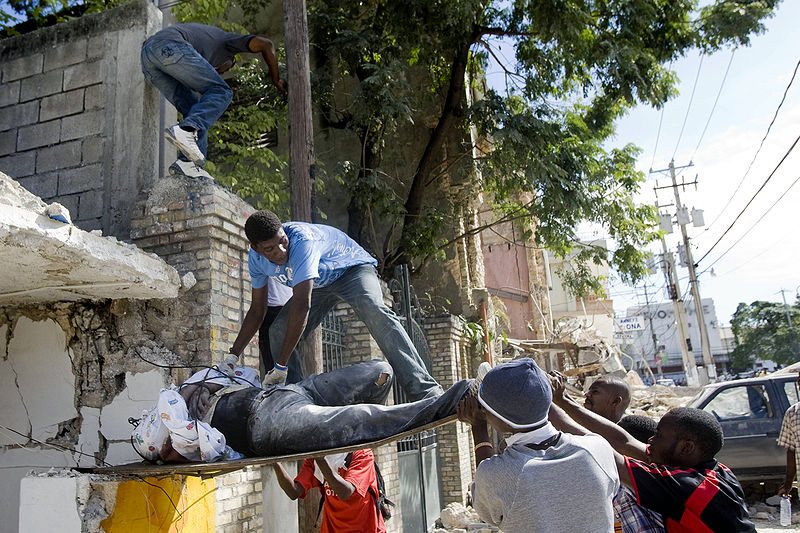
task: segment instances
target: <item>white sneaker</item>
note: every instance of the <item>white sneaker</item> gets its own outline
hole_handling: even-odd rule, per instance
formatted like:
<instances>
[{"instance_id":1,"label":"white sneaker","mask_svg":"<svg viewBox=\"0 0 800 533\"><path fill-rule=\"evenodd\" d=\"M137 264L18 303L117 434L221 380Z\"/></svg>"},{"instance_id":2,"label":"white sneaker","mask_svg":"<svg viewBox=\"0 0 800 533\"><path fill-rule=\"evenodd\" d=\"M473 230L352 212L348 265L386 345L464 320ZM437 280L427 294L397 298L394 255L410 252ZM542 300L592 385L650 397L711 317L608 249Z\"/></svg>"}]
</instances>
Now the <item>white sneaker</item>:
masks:
<instances>
[{"instance_id":1,"label":"white sneaker","mask_svg":"<svg viewBox=\"0 0 800 533\"><path fill-rule=\"evenodd\" d=\"M189 161L176 160L175 162L171 164L168 170L171 175L182 175L190 178L194 178L206 180L216 183L216 181L208 172L194 164L193 162Z\"/></svg>"},{"instance_id":2,"label":"white sneaker","mask_svg":"<svg viewBox=\"0 0 800 533\"><path fill-rule=\"evenodd\" d=\"M197 144L197 131L190 132L182 129L176 124L164 130L165 138L172 143L187 157L199 166L204 166L206 159Z\"/></svg>"},{"instance_id":3,"label":"white sneaker","mask_svg":"<svg viewBox=\"0 0 800 533\"><path fill-rule=\"evenodd\" d=\"M486 375L492 368L489 362L482 362L479 366L477 370L476 376L472 383L468 392L468 395L472 397L477 397L483 380Z\"/></svg>"}]
</instances>

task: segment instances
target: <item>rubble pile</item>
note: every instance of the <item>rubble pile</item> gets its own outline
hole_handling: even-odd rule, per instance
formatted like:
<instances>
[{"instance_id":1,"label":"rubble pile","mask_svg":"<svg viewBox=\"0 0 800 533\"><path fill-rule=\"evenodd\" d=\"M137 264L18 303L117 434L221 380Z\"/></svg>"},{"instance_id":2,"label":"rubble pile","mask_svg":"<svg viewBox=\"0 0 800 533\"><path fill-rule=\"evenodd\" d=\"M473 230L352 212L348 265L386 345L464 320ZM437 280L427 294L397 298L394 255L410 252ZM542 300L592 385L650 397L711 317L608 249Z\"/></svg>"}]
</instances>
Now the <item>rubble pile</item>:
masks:
<instances>
[{"instance_id":1,"label":"rubble pile","mask_svg":"<svg viewBox=\"0 0 800 533\"><path fill-rule=\"evenodd\" d=\"M626 380L631 386L632 397L627 413L648 416L659 420L669 409L685 406L701 389L694 387L667 387L659 385L648 386L632 384L627 375Z\"/></svg>"},{"instance_id":2,"label":"rubble pile","mask_svg":"<svg viewBox=\"0 0 800 533\"><path fill-rule=\"evenodd\" d=\"M500 529L482 522L476 511L471 507L466 507L460 503L455 502L447 505L441 512L440 516L430 533L499 533Z\"/></svg>"}]
</instances>

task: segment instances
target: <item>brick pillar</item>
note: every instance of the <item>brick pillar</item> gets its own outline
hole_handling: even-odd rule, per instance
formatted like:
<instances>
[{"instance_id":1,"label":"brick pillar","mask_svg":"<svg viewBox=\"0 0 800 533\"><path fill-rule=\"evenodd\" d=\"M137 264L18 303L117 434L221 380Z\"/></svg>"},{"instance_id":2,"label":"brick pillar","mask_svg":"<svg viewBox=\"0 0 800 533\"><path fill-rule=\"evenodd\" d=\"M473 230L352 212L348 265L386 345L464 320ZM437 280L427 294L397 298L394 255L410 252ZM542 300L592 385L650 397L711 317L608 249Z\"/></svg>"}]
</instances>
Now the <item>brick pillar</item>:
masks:
<instances>
[{"instance_id":1,"label":"brick pillar","mask_svg":"<svg viewBox=\"0 0 800 533\"><path fill-rule=\"evenodd\" d=\"M217 185L181 177L166 177L159 180L152 188L141 195L134 210L131 237L136 246L158 255L178 270L181 275L192 272L197 280L196 285L183 296L186 343L195 362L217 362L223 359L238 333L244 315L249 307L251 294L247 261L249 245L244 234L244 221L255 210L242 199ZM255 339L245 351L245 364L258 368L260 363Z\"/></svg>"},{"instance_id":2,"label":"brick pillar","mask_svg":"<svg viewBox=\"0 0 800 533\"><path fill-rule=\"evenodd\" d=\"M461 324L454 315L425 318L423 326L426 332L432 357L433 376L446 389L459 380L473 376L480 359L474 355L463 335ZM471 482L474 462L470 431L467 425L457 422L439 428L439 437L440 479L442 490L442 507L454 502L465 503Z\"/></svg>"}]
</instances>

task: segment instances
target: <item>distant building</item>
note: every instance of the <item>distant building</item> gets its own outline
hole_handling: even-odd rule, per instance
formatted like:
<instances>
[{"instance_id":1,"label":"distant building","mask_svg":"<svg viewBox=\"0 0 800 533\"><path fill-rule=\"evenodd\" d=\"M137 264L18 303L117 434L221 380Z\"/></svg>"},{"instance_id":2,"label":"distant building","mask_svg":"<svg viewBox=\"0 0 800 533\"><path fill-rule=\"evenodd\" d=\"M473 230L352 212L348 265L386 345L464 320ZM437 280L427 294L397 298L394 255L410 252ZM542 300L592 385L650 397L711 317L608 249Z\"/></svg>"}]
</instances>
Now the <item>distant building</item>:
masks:
<instances>
[{"instance_id":1,"label":"distant building","mask_svg":"<svg viewBox=\"0 0 800 533\"><path fill-rule=\"evenodd\" d=\"M618 343L631 357L642 356L656 373L657 365L656 355L662 345L667 357L662 369L665 377L681 380L685 377L682 362L681 345L672 301L641 306L628 307L626 317L642 316L643 328L631 334L631 339L619 339ZM711 349L718 375L727 370L729 363L729 353L734 345L728 333L731 328L723 328L717 319L713 299L705 297L702 301L704 318L707 327ZM689 346L695 357L697 365L703 365L703 361L698 322L694 306L691 300L686 300L686 309L689 332ZM655 332L655 343L653 336Z\"/></svg>"},{"instance_id":2,"label":"distant building","mask_svg":"<svg viewBox=\"0 0 800 533\"><path fill-rule=\"evenodd\" d=\"M613 301L596 295L577 297L569 293L563 285L559 272L571 267L571 257L560 259L555 257L552 253L548 253L548 257L552 274L552 283L550 293L551 308L554 322L558 323L559 319L570 318L578 319L585 327L593 328L605 338L610 339L614 338L613 307ZM608 294L608 281L609 271L608 264L604 262L599 265L593 264L589 265L591 272L603 280L603 288ZM606 240L597 240L586 243L592 246L607 248Z\"/></svg>"}]
</instances>

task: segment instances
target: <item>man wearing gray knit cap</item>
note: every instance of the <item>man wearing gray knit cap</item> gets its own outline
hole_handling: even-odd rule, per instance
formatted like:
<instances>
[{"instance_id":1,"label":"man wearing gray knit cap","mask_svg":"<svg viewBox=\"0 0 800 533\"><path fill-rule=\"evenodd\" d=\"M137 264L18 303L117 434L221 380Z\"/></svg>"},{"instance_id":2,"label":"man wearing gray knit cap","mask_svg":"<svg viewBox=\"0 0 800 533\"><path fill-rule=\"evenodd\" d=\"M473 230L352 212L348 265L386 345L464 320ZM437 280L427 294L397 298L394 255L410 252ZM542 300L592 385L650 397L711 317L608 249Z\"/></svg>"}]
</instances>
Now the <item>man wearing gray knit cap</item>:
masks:
<instances>
[{"instance_id":1,"label":"man wearing gray knit cap","mask_svg":"<svg viewBox=\"0 0 800 533\"><path fill-rule=\"evenodd\" d=\"M459 420L471 424L475 447L477 468L472 489L473 506L484 521L499 527L506 533L531 532L613 532L612 498L619 488L619 482L612 449L603 438L593 434L578 436L559 432L547 421L553 393L547 375L528 357L500 365L489 371L483 379L477 396L464 399L458 407ZM487 422L499 433L512 433L506 439L507 448L502 454L494 455L494 447L489 436Z\"/></svg>"}]
</instances>

